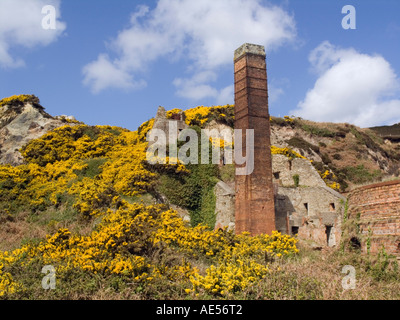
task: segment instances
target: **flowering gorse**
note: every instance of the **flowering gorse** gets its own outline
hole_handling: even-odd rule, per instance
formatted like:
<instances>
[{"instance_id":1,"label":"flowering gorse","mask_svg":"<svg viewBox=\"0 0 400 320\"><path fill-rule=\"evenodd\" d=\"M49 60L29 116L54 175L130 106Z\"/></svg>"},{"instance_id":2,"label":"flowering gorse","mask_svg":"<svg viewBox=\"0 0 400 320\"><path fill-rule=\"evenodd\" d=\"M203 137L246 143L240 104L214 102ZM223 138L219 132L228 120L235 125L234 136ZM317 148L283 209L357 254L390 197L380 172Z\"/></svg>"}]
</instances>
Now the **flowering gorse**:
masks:
<instances>
[{"instance_id":1,"label":"flowering gorse","mask_svg":"<svg viewBox=\"0 0 400 320\"><path fill-rule=\"evenodd\" d=\"M161 206L147 206L123 202L118 210L109 212L93 232L89 236L74 235L67 229L61 229L37 245L29 244L11 252L0 252L0 267L5 266L9 268L16 264L26 267L40 260L42 264L55 266L58 275L65 274L75 269L104 276L111 275L119 275L134 283L144 284L162 280L181 282L187 293L195 293L203 292L213 295L222 295L244 289L260 280L268 274L268 263L265 256L278 258L297 253L296 239L276 232L269 236L263 235L252 237L247 234L237 235L225 230L213 231L203 226L190 227L172 210L166 210ZM0 294L11 293L24 288L23 284L17 283L10 273L0 273ZM154 252L163 252L182 256L181 260L171 265L165 264L162 259L154 259ZM206 259L208 267L202 272L190 262L196 259Z\"/></svg>"},{"instance_id":2,"label":"flowering gorse","mask_svg":"<svg viewBox=\"0 0 400 320\"><path fill-rule=\"evenodd\" d=\"M7 105L13 105L18 104L16 105L21 105L27 102L32 102L39 103L39 99L33 95L14 95L0 100L0 108Z\"/></svg>"},{"instance_id":3,"label":"flowering gorse","mask_svg":"<svg viewBox=\"0 0 400 320\"><path fill-rule=\"evenodd\" d=\"M131 132L122 128L106 126L69 125L58 128L31 142L20 150L26 162L18 167L0 165L0 209L6 214L12 215L14 210L20 207L38 215L49 207L59 207L67 197L75 213L99 221L91 232L84 235L62 228L42 241L26 244L15 250L0 252L0 296L11 295L29 290L25 280L21 278L15 270L36 270L37 266L53 265L56 269L57 279L68 281L70 273L78 271L90 276L103 278L118 277L124 281L141 287L161 282L165 286L178 285L189 295L203 294L215 296L225 296L242 290L256 283L268 275L270 259L279 259L297 253L296 239L276 232L270 235L251 236L247 234L236 235L226 230L212 230L207 225L189 226L176 212L163 205L148 206L131 202L134 196L154 191L161 175L172 175L180 178L192 174L183 163L150 165L146 160L146 135L155 123L153 119L143 124L137 131ZM189 125L203 125L213 119L227 123L233 119L233 106L199 107L185 111L186 121ZM273 148L273 152L294 156L299 156L289 149ZM215 142L222 147L227 143L222 140ZM181 111L173 110L170 115Z\"/></svg>"}]
</instances>

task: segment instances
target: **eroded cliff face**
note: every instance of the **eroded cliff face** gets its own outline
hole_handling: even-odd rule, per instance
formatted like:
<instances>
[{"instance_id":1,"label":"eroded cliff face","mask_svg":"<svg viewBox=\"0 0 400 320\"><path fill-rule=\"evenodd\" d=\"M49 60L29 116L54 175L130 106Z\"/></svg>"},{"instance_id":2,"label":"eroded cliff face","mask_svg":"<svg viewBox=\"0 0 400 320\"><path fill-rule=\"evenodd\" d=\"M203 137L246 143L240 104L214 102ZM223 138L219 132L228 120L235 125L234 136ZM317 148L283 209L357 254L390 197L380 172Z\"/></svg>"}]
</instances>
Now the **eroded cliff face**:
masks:
<instances>
[{"instance_id":1,"label":"eroded cliff face","mask_svg":"<svg viewBox=\"0 0 400 320\"><path fill-rule=\"evenodd\" d=\"M329 172L337 177L336 181L341 185L340 191L348 191L357 185L375 182L385 179L400 177L400 143L395 139L389 140L392 127L380 127L382 134L373 129L361 128L345 123L321 123L295 118L281 118L271 117L271 144L280 147L288 147L310 160L315 168L321 173Z\"/></svg>"},{"instance_id":2,"label":"eroded cliff face","mask_svg":"<svg viewBox=\"0 0 400 320\"><path fill-rule=\"evenodd\" d=\"M26 102L22 104L17 104L5 105L0 108L0 164L5 164L18 165L23 163L23 159L19 151L20 148L31 140L38 138L49 131L66 124L65 117L53 117L44 111L43 107L37 103L33 102Z\"/></svg>"}]
</instances>

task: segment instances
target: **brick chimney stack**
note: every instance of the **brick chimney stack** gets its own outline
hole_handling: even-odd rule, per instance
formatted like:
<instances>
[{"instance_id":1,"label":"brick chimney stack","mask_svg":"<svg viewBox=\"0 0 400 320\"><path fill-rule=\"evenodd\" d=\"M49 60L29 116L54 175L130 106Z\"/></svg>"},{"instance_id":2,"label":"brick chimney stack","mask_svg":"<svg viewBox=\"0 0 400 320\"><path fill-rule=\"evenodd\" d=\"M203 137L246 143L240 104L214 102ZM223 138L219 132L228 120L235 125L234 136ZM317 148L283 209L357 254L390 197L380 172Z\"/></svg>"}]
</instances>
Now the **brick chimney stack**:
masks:
<instances>
[{"instance_id":1,"label":"brick chimney stack","mask_svg":"<svg viewBox=\"0 0 400 320\"><path fill-rule=\"evenodd\" d=\"M235 86L235 129L242 129L243 155L245 155L246 145L246 129L254 129L254 171L249 175L236 175L235 182L236 195L235 200L235 232L239 234L245 231L249 232L253 235L262 234L271 234L275 228L275 219L274 190L272 179L272 168L269 113L268 106L268 94L265 50L263 46L246 43L235 51L234 60Z\"/></svg>"}]
</instances>

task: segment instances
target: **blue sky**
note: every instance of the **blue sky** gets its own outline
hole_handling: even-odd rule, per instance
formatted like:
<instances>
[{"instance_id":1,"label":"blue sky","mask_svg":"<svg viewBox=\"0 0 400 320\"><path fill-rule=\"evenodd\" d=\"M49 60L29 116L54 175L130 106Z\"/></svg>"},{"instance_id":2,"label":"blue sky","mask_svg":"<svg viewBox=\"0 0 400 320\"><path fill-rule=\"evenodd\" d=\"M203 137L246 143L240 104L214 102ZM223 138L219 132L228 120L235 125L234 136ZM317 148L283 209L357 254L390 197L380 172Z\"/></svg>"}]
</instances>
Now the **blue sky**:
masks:
<instances>
[{"instance_id":1,"label":"blue sky","mask_svg":"<svg viewBox=\"0 0 400 320\"><path fill-rule=\"evenodd\" d=\"M400 122L400 2L396 0L288 0L284 1L244 0L166 0L152 1L104 0L0 0L0 98L23 93L37 95L48 113L55 115L73 115L79 120L91 125L114 125L134 130L143 122L154 116L159 105L168 109L233 103L233 51L244 42L266 45L270 100L270 113L274 116L294 115L317 121L350 122L364 127ZM57 20L56 30L43 30L42 21L45 16L40 10L47 4L56 8ZM344 5L353 5L356 10L356 30L342 28L342 19L347 15L342 13Z\"/></svg>"}]
</instances>

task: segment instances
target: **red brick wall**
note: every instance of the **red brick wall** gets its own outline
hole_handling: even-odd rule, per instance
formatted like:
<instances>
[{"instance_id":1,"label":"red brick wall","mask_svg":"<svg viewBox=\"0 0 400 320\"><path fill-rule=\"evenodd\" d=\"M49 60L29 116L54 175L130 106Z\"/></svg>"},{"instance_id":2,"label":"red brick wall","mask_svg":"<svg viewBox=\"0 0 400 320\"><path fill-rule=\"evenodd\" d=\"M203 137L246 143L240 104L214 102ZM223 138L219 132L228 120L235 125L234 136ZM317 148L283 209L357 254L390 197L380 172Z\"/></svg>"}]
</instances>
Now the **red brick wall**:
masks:
<instances>
[{"instance_id":1,"label":"red brick wall","mask_svg":"<svg viewBox=\"0 0 400 320\"><path fill-rule=\"evenodd\" d=\"M400 181L390 181L382 183L365 186L357 189L350 193L349 198L349 216L352 217L360 216L360 232L362 235L362 251L367 252L367 239L370 239L370 252L375 253L379 252L383 245L387 253L396 254L400 254Z\"/></svg>"},{"instance_id":2,"label":"red brick wall","mask_svg":"<svg viewBox=\"0 0 400 320\"><path fill-rule=\"evenodd\" d=\"M272 164L270 138L270 128L268 104L268 98L267 77L265 55L261 54L254 54L248 52L236 58L234 67L235 73L235 129L241 129L243 138L243 156L245 153L246 129L254 129L254 170L252 174L245 176L236 176L235 181L236 194L235 199L235 227L236 233L249 232L253 235L264 233L271 234L275 227L274 190L272 180Z\"/></svg>"}]
</instances>

